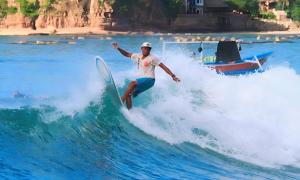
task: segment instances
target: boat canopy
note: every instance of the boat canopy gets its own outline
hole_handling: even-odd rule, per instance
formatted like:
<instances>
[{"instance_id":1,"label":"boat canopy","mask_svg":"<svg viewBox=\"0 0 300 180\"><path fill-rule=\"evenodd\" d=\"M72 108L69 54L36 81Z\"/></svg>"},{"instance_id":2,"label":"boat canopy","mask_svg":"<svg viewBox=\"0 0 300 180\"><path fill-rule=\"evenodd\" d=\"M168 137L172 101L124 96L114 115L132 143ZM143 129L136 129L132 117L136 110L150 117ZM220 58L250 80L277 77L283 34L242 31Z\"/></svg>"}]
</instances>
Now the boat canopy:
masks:
<instances>
[{"instance_id":1,"label":"boat canopy","mask_svg":"<svg viewBox=\"0 0 300 180\"><path fill-rule=\"evenodd\" d=\"M217 48L216 57L216 62L221 62L226 63L230 62L239 61L241 60L241 56L240 55L238 46L236 41L220 41L218 44Z\"/></svg>"}]
</instances>

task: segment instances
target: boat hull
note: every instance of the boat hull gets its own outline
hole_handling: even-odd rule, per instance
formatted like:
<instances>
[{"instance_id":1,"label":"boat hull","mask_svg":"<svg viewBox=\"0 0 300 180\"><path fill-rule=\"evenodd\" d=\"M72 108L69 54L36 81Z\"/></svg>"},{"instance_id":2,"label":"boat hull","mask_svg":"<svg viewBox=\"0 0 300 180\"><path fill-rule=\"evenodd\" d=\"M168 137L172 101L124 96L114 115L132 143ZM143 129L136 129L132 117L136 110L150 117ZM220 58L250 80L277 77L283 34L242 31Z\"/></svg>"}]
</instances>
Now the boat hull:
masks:
<instances>
[{"instance_id":1,"label":"boat hull","mask_svg":"<svg viewBox=\"0 0 300 180\"><path fill-rule=\"evenodd\" d=\"M264 54L250 57L242 59L241 61L230 63L211 63L203 64L206 66L211 69L215 70L217 73L222 74L229 75L244 74L258 72L262 72L263 70L261 66L266 62L271 53L266 53Z\"/></svg>"}]
</instances>

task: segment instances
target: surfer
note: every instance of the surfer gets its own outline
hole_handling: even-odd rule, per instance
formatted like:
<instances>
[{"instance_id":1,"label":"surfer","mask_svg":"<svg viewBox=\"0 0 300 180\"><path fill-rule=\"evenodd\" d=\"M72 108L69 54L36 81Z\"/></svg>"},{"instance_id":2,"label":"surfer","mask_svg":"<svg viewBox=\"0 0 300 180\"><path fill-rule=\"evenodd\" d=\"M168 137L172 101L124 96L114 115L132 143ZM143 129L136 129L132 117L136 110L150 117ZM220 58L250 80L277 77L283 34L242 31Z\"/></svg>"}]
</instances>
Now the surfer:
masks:
<instances>
[{"instance_id":1,"label":"surfer","mask_svg":"<svg viewBox=\"0 0 300 180\"><path fill-rule=\"evenodd\" d=\"M40 100L44 100L49 99L49 97L43 96L37 96L27 95L23 93L22 93L19 91L14 91L12 94L12 98L19 99L31 99Z\"/></svg>"},{"instance_id":2,"label":"surfer","mask_svg":"<svg viewBox=\"0 0 300 180\"><path fill-rule=\"evenodd\" d=\"M176 75L171 72L171 70L162 63L159 58L150 54L152 48L151 43L147 42L144 42L141 46L141 50L142 54L138 54L130 53L120 48L118 42L113 42L115 43L112 43L113 48L117 49L120 53L126 57L131 58L136 65L137 63L137 67L140 72L140 77L135 80L130 82L126 91L122 97L122 101L127 103L126 104L128 109L131 109L132 105L132 101L131 96L135 97L141 93L149 89L154 85L155 81L155 67L158 66L162 68L166 73L170 75L175 82L180 82L180 79L176 77Z\"/></svg>"}]
</instances>

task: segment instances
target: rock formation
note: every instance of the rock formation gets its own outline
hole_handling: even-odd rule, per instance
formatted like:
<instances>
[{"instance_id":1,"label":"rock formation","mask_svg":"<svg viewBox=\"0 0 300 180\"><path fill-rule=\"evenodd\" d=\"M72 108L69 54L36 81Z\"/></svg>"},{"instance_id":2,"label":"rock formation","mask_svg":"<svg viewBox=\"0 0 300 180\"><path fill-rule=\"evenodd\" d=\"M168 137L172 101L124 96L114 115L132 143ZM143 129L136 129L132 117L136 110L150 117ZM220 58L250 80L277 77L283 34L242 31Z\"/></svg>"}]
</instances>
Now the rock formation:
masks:
<instances>
[{"instance_id":1,"label":"rock formation","mask_svg":"<svg viewBox=\"0 0 300 180\"><path fill-rule=\"evenodd\" d=\"M57 28L61 28L84 27L103 27L103 24L108 21L106 20L111 17L111 13L113 12L112 7L109 0L104 0L104 4L100 5L98 0L62 0L56 1L48 7L46 8L43 7L47 0L38 0L41 7L39 10L39 15L36 17L26 17L20 13L20 5L14 0L8 0L8 7L15 7L18 9L16 13L7 15L4 19L0 19L0 27L4 27L8 28L12 27L25 28L50 28L48 27Z\"/></svg>"}]
</instances>

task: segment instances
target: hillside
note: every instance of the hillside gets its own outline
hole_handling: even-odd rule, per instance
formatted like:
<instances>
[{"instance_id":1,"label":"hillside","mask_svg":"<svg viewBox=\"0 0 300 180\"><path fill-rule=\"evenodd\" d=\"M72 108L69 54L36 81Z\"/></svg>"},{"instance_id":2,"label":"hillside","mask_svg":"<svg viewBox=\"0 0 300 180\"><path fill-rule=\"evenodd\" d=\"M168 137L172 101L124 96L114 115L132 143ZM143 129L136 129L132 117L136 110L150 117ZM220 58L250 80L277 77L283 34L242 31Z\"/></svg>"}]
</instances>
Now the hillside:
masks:
<instances>
[{"instance_id":1,"label":"hillside","mask_svg":"<svg viewBox=\"0 0 300 180\"><path fill-rule=\"evenodd\" d=\"M116 28L122 29L123 28L138 28L144 26L149 26L154 25L158 27L167 26L170 18L174 17L177 11L179 6L174 6L176 0L169 0L165 1L155 0L0 0L0 27L35 28L61 28L84 27ZM112 17L116 17L114 19L119 19L119 21L113 21Z\"/></svg>"}]
</instances>

